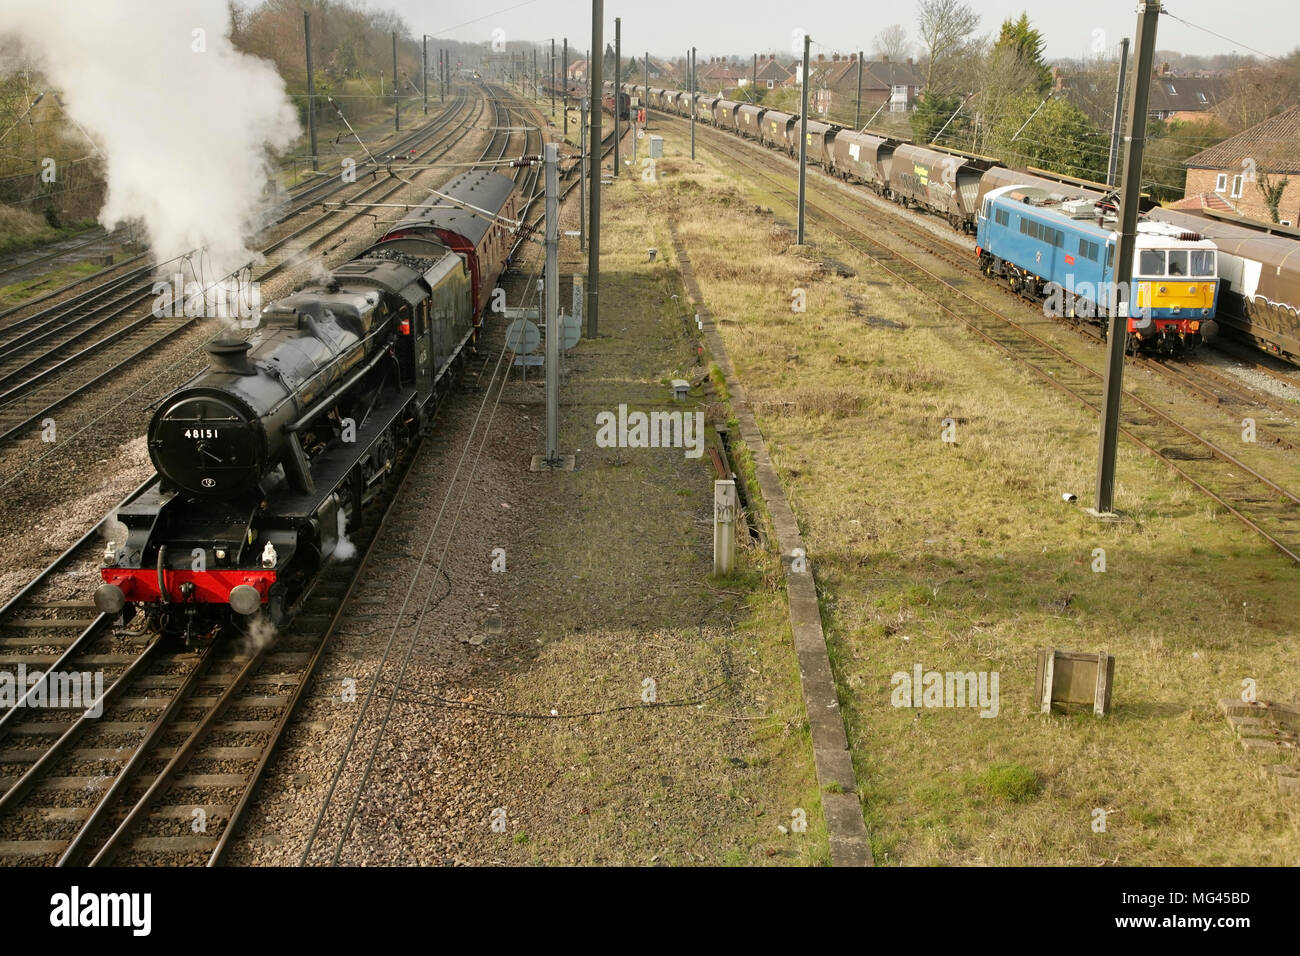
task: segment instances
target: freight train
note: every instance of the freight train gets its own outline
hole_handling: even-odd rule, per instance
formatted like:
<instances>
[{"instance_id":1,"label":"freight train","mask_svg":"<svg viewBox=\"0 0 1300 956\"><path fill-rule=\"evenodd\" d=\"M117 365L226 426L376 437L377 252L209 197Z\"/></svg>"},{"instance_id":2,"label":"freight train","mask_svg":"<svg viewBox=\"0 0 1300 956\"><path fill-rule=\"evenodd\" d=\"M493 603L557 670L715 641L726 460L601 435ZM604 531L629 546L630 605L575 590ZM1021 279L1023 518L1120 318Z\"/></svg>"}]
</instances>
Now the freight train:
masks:
<instances>
[{"instance_id":1,"label":"freight train","mask_svg":"<svg viewBox=\"0 0 1300 956\"><path fill-rule=\"evenodd\" d=\"M1061 316L1106 327L1105 319L1114 307L1117 201L1104 187L1061 176L1052 182L1030 172L1009 169L995 159L905 141L808 120L806 144L807 159L840 179L865 186L886 199L942 217L956 230L974 236L976 257L983 272ZM1175 354L1191 353L1214 330L1220 290L1215 232L1167 217L1160 222L1154 209L1139 222L1128 322L1131 348ZM796 157L800 153L800 118L796 115L707 95L630 85L624 88L654 109L696 119Z\"/></svg>"},{"instance_id":2,"label":"freight train","mask_svg":"<svg viewBox=\"0 0 1300 956\"><path fill-rule=\"evenodd\" d=\"M108 543L94 603L103 614L143 613L150 629L190 640L212 639L224 628L242 628L261 613L277 628L292 619L328 562L347 548L346 533L429 422L436 399L445 392L477 340L489 296L508 259L520 202L512 178L478 169L461 175L440 190L446 198L407 217L362 253L263 309L256 332L245 341L228 337L209 343L210 366L161 401L147 428L147 447L158 478L115 516L125 539Z\"/></svg>"}]
</instances>

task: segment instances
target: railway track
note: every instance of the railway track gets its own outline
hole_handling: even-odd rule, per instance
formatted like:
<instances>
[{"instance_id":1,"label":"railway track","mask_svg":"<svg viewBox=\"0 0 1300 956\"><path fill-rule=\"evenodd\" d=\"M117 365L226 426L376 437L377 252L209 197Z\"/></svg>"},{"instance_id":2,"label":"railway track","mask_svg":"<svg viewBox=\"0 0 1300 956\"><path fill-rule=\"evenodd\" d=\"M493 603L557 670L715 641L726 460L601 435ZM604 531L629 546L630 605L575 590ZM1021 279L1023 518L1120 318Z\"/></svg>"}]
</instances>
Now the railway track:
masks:
<instances>
[{"instance_id":1,"label":"railway track","mask_svg":"<svg viewBox=\"0 0 1300 956\"><path fill-rule=\"evenodd\" d=\"M927 232L917 239L918 227L868 208L858 222L846 217L812 187L808 191L806 211L828 225L834 233L898 281L911 288L984 341L1031 370L1038 378L1099 414L1102 401L1104 373L1070 355L1029 327L1026 321L981 301L943 275L880 239L879 233L863 226L879 225L943 262L948 257L934 251L935 237ZM1247 463L1223 445L1193 431L1156 404L1126 390L1121 432L1297 564L1300 559L1300 496ZM704 128L710 147L759 175L768 189L795 208L798 191L786 180L790 172L776 160L710 127ZM1278 443L1291 443L1292 431Z\"/></svg>"},{"instance_id":2,"label":"railway track","mask_svg":"<svg viewBox=\"0 0 1300 956\"><path fill-rule=\"evenodd\" d=\"M375 757L387 731L396 698L390 689L400 687L421 628L408 626L410 634L403 648L396 639L400 628L416 615L421 603L419 594L411 608L407 608L415 587L413 583L398 611L397 621L365 695L358 694L359 707L347 742L336 766L333 780L309 833L300 863L338 865L349 842L354 821L362 810ZM460 471L473 445L481 448L491 424L490 416L481 431L476 417L442 504L444 510L456 491L473 484L477 457L465 476ZM530 209L542 197L538 187L542 166L535 164L516 171L515 178L528 204L520 209L525 230L537 228L545 213L529 218ZM500 347L485 351L496 353L493 367L480 369L474 389L483 396L480 417L495 393L499 401L505 351L503 339ZM424 554L439 554L433 538L447 545L440 549L444 560L459 517L459 509L448 518L449 531L440 508ZM541 153L541 137L530 129L524 134L521 150L525 156ZM515 133L502 137L500 148L490 144L482 159L502 160ZM360 777L348 800L335 788L346 771ZM364 746L357 741L361 726L372 727L375 721L379 722L370 744ZM526 296L534 294L536 271L521 284ZM506 120L510 111L522 113L531 107L504 107ZM431 580L439 580L436 571Z\"/></svg>"},{"instance_id":3,"label":"railway track","mask_svg":"<svg viewBox=\"0 0 1300 956\"><path fill-rule=\"evenodd\" d=\"M92 709L103 709L97 717L81 708L11 708L0 716L0 863L11 865L214 865L220 862L256 791L257 784L300 701L309 690L317 664L379 545L420 449L417 443L388 480L390 490L366 510L351 537L362 556L355 564L335 562L325 570L287 634L257 634L189 651L119 626L80 602L40 601L42 586L60 569L93 557L99 534L93 529L0 610L0 664L27 664L57 672L98 668L104 679ZM504 158L512 136L495 134L482 159ZM515 174L525 190L535 189L538 167L524 167ZM509 126L509 110L493 95L499 126ZM23 643L26 629L41 628L38 645Z\"/></svg>"},{"instance_id":4,"label":"railway track","mask_svg":"<svg viewBox=\"0 0 1300 956\"><path fill-rule=\"evenodd\" d=\"M155 301L153 267L141 267L78 296L18 320L0 329L0 443L24 438L39 442L41 423L59 407L181 333L206 320L201 316L156 316L143 307ZM276 239L262 250L266 259L252 279L259 283L269 280L305 256L321 249L330 238L367 214L332 209L314 217ZM454 146L465 125L473 125L482 114L483 101L468 119L460 115L469 102L463 88L440 120L416 133L410 141L427 139L446 127L445 133L423 149L416 161L434 161ZM398 193L405 184L379 178L376 167L370 181L348 196L350 202L382 202ZM295 214L322 201L316 198L296 210ZM337 189L337 176L327 182Z\"/></svg>"}]
</instances>

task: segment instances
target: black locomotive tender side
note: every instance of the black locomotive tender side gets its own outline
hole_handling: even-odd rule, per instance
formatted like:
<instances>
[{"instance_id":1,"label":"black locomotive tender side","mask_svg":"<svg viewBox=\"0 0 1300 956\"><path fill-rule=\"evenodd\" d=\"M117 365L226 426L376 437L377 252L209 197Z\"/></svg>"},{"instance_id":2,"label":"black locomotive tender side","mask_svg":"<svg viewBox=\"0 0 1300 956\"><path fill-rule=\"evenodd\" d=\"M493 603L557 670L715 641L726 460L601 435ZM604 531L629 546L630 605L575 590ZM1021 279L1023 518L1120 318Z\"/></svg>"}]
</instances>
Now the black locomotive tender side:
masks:
<instances>
[{"instance_id":1,"label":"black locomotive tender side","mask_svg":"<svg viewBox=\"0 0 1300 956\"><path fill-rule=\"evenodd\" d=\"M458 177L440 191L453 202L441 200L405 220L359 256L264 308L258 330L245 342L226 338L208 344L212 364L161 402L147 429L148 450L159 477L141 496L117 511L127 537L108 548L94 602L105 614L141 609L157 631L211 637L226 623L243 623L263 607L276 627L291 619L364 506L377 495L396 460L427 426L434 401L449 385L476 339L485 303L507 259L516 211L515 182L495 172L473 171Z\"/></svg>"}]
</instances>

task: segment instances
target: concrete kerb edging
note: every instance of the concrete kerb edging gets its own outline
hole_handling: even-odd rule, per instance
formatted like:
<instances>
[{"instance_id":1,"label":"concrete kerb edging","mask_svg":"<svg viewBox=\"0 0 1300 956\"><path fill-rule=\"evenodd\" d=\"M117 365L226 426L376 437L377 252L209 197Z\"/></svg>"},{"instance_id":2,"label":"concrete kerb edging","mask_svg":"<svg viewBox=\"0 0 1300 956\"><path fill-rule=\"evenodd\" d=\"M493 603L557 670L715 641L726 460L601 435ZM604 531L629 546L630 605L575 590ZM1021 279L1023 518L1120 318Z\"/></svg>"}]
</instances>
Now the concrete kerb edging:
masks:
<instances>
[{"instance_id":1,"label":"concrete kerb edging","mask_svg":"<svg viewBox=\"0 0 1300 956\"><path fill-rule=\"evenodd\" d=\"M672 240L685 290L695 304L709 348L725 378L742 439L752 455L757 481L770 515L777 540L786 584L791 624L802 689L812 740L815 764L832 862L834 866L870 866L874 864L860 803L852 760L820 619L819 608L812 571L792 572L792 556L797 548L806 554L799 528L769 456L766 445L695 278L688 254L681 242L674 224L670 222Z\"/></svg>"}]
</instances>

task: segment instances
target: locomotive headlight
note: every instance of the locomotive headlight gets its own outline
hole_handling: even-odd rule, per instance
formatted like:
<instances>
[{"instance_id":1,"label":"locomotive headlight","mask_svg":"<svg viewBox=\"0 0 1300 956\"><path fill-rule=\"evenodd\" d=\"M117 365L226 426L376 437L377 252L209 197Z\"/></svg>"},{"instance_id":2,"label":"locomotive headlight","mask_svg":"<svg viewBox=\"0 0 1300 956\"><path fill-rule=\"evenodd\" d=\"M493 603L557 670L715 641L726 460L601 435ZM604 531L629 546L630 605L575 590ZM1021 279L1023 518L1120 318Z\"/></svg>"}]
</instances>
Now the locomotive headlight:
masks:
<instances>
[{"instance_id":1,"label":"locomotive headlight","mask_svg":"<svg viewBox=\"0 0 1300 956\"><path fill-rule=\"evenodd\" d=\"M105 582L95 591L93 600L96 607L100 612L109 615L116 615L121 612L126 603L124 593L119 587Z\"/></svg>"},{"instance_id":2,"label":"locomotive headlight","mask_svg":"<svg viewBox=\"0 0 1300 956\"><path fill-rule=\"evenodd\" d=\"M1198 332L1201 324L1197 321L1191 321L1188 325L1189 330L1192 332Z\"/></svg>"},{"instance_id":3,"label":"locomotive headlight","mask_svg":"<svg viewBox=\"0 0 1300 956\"><path fill-rule=\"evenodd\" d=\"M231 589L228 601L232 609L238 614L246 616L252 614L258 610L261 604L261 596L259 591L253 586L246 584L240 584Z\"/></svg>"},{"instance_id":4,"label":"locomotive headlight","mask_svg":"<svg viewBox=\"0 0 1300 956\"><path fill-rule=\"evenodd\" d=\"M1158 286L1158 290L1160 294L1166 294L1168 290L1167 286Z\"/></svg>"},{"instance_id":5,"label":"locomotive headlight","mask_svg":"<svg viewBox=\"0 0 1300 956\"><path fill-rule=\"evenodd\" d=\"M277 562L277 553L272 543L268 541L262 553L261 560L263 568L269 569L274 568Z\"/></svg>"},{"instance_id":6,"label":"locomotive headlight","mask_svg":"<svg viewBox=\"0 0 1300 956\"><path fill-rule=\"evenodd\" d=\"M225 549L215 549L215 555L216 559L223 562L226 558L227 553Z\"/></svg>"}]
</instances>

